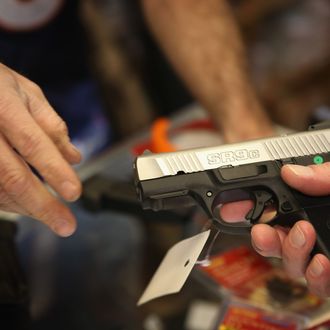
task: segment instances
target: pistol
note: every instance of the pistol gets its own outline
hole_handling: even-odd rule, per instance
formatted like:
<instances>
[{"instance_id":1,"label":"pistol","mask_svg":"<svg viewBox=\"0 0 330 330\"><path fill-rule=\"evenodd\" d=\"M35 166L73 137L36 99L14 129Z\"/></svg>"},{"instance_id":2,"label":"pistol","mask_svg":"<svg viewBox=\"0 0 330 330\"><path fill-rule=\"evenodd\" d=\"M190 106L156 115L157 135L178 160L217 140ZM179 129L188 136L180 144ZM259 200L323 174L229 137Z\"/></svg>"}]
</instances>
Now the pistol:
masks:
<instances>
[{"instance_id":1,"label":"pistol","mask_svg":"<svg viewBox=\"0 0 330 330\"><path fill-rule=\"evenodd\" d=\"M330 258L330 196L308 196L288 186L281 178L281 167L286 164L312 165L330 161L330 121L310 126L307 131L285 135L233 144L156 154L147 152L137 157L134 164L136 189L143 208L156 211L188 207L199 205L213 221L214 225L223 232L231 234L248 234L254 224L261 223L264 210L271 205L275 210L275 215L266 222L270 225L280 225L286 227L292 227L295 222L304 219L310 222L314 227L318 238L312 254L319 252ZM230 223L223 221L220 216L219 207L225 203L251 199L255 204L240 223Z\"/></svg>"}]
</instances>

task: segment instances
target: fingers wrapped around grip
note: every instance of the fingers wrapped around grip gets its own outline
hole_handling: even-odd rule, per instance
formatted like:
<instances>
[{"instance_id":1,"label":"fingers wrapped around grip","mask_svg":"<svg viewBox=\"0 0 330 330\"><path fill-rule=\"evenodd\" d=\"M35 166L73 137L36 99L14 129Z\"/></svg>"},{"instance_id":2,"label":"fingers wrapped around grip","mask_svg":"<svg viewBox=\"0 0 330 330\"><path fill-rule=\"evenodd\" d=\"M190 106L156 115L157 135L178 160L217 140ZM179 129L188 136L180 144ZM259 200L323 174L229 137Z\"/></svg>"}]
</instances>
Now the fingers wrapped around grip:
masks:
<instances>
[{"instance_id":1,"label":"fingers wrapped around grip","mask_svg":"<svg viewBox=\"0 0 330 330\"><path fill-rule=\"evenodd\" d=\"M330 193L330 163L326 161L326 163L318 165L303 166L299 165L286 165L282 167L281 173L282 177L287 184L305 194L314 196L329 195Z\"/></svg>"}]
</instances>

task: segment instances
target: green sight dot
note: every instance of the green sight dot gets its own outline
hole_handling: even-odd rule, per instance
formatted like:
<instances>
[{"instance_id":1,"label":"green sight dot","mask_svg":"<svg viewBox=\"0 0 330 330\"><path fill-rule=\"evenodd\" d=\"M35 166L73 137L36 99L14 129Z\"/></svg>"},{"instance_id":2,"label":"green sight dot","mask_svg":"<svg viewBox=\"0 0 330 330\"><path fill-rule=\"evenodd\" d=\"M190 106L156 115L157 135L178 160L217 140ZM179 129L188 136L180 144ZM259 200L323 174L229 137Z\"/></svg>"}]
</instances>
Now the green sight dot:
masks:
<instances>
[{"instance_id":1,"label":"green sight dot","mask_svg":"<svg viewBox=\"0 0 330 330\"><path fill-rule=\"evenodd\" d=\"M314 164L322 164L324 161L323 157L319 155L317 157L316 155L313 159Z\"/></svg>"}]
</instances>

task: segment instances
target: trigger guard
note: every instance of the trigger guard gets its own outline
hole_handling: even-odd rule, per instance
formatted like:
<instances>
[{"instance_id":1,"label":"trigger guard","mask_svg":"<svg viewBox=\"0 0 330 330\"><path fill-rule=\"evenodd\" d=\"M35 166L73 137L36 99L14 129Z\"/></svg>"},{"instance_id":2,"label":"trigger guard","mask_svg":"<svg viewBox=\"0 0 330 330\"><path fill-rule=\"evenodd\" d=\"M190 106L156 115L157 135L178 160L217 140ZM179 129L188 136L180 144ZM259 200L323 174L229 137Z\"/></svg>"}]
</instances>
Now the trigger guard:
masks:
<instances>
[{"instance_id":1,"label":"trigger guard","mask_svg":"<svg viewBox=\"0 0 330 330\"><path fill-rule=\"evenodd\" d=\"M213 222L216 228L220 230L220 232L221 232L232 235L250 235L252 226L253 225L249 224L245 225L241 223L233 224L225 222L216 218L213 218Z\"/></svg>"}]
</instances>

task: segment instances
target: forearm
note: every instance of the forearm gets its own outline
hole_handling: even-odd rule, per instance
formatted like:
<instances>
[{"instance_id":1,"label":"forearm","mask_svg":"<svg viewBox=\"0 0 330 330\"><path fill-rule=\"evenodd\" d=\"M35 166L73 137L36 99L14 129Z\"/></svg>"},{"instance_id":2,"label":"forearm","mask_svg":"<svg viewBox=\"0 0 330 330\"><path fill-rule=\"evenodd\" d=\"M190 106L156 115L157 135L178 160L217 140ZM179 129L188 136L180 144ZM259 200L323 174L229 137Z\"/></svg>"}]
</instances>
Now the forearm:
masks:
<instances>
[{"instance_id":1,"label":"forearm","mask_svg":"<svg viewBox=\"0 0 330 330\"><path fill-rule=\"evenodd\" d=\"M173 66L196 98L209 112L213 118L215 123L223 132L226 140L230 142L247 138L251 138L270 133L270 124L257 99L249 79L244 50L237 27L229 6L224 0L143 0L143 5L146 18L154 35Z\"/></svg>"}]
</instances>

